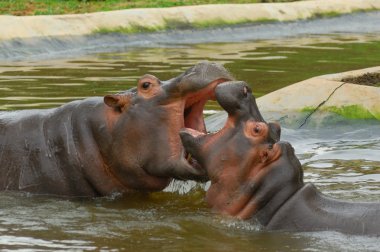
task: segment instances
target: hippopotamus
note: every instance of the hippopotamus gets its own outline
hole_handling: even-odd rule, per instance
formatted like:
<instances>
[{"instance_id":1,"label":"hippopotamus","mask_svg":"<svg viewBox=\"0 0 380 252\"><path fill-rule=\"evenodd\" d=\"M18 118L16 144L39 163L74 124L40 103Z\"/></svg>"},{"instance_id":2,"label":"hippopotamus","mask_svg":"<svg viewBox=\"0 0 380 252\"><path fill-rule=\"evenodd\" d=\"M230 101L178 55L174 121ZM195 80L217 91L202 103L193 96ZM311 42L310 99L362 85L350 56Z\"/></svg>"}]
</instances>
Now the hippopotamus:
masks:
<instances>
[{"instance_id":1,"label":"hippopotamus","mask_svg":"<svg viewBox=\"0 0 380 252\"><path fill-rule=\"evenodd\" d=\"M185 157L179 134L181 128L188 127L201 132L206 132L203 116L203 108L208 99L214 99L214 88L222 82L233 80L231 74L219 64L207 62L201 62L178 76L165 82L152 75L144 75L139 79L137 87L117 94L89 98L65 104L57 108L47 109L26 110L0 113L0 190L24 191L36 194L44 194L66 196L80 196L91 197L139 191L147 192L163 190L173 178L203 180L207 179L205 172L196 165L188 162Z\"/></svg>"},{"instance_id":2,"label":"hippopotamus","mask_svg":"<svg viewBox=\"0 0 380 252\"><path fill-rule=\"evenodd\" d=\"M254 97L251 93L252 91L246 83L241 81L230 81L219 85L215 91L216 100L220 105L228 114L227 120L223 128L216 132L207 134L197 131L193 129L185 128L180 131L181 140L186 150L191 156L202 168L206 170L211 181L211 185L206 194L206 200L217 211L232 215L237 215L244 200L243 198L236 199L234 189L241 186L240 175L236 177L237 171L247 175L251 172L247 167L254 165L262 168L272 157L274 152L272 146L280 140L281 129L278 123L266 123L259 111ZM231 200L234 200L236 204L231 204Z\"/></svg>"},{"instance_id":3,"label":"hippopotamus","mask_svg":"<svg viewBox=\"0 0 380 252\"><path fill-rule=\"evenodd\" d=\"M244 87L225 88L224 83L215 88L217 100L223 107L227 107L228 118L224 127L218 133L205 134L189 129L182 129L180 133L182 142L186 150L207 171L211 184L206 194L206 201L215 212L243 219L255 219L267 230L302 231L336 231L350 234L371 235L380 235L380 203L354 202L348 202L332 198L323 194L311 183L304 183L302 166L296 156L293 148L288 142L276 141L270 135L270 125L249 120L239 120L235 118L244 118L243 113L248 117L252 116L246 108L246 101L232 97L241 97ZM226 91L229 97L223 96Z\"/></svg>"}]
</instances>

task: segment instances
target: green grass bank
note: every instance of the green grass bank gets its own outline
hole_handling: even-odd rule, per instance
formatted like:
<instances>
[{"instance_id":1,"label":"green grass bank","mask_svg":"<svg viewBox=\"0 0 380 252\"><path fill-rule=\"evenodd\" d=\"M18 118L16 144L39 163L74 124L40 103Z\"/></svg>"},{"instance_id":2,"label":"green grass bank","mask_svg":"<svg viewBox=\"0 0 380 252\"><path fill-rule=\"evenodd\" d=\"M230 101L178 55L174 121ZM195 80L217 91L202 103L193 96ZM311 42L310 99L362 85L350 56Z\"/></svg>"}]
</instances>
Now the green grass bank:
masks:
<instances>
[{"instance_id":1,"label":"green grass bank","mask_svg":"<svg viewBox=\"0 0 380 252\"><path fill-rule=\"evenodd\" d=\"M253 3L276 2L292 2L297 0L153 0L149 1L145 0L85 0L0 0L0 15L13 15L17 16L36 15L50 15L73 14L94 13L92 12L108 11L137 8L158 8L169 7L186 6L212 4L240 4Z\"/></svg>"}]
</instances>

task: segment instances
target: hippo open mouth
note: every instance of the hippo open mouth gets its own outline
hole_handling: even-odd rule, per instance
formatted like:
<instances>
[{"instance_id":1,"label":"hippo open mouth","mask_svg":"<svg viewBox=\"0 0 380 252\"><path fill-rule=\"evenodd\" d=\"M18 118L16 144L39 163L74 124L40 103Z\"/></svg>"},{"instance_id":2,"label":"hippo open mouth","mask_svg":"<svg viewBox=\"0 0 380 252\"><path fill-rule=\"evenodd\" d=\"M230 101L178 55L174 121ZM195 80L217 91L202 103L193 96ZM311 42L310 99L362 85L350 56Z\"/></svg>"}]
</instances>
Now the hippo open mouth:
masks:
<instances>
[{"instance_id":1,"label":"hippo open mouth","mask_svg":"<svg viewBox=\"0 0 380 252\"><path fill-rule=\"evenodd\" d=\"M184 119L183 127L193 129L201 132L206 133L206 130L203 113L204 107L208 100L215 100L215 91L217 86L221 83L234 80L234 79L226 69L221 65L214 63L206 62L202 62L189 69L184 73L176 78L166 82L162 82L163 86L162 86L168 96L173 98L177 98L181 101L184 101L183 106L183 111L177 111L183 113Z\"/></svg>"},{"instance_id":2,"label":"hippo open mouth","mask_svg":"<svg viewBox=\"0 0 380 252\"><path fill-rule=\"evenodd\" d=\"M215 89L217 85L226 81L225 79L219 79L209 84L206 88L189 96L186 100L184 112L184 127L193 129L201 132L206 133L206 129L203 112L207 101L211 100L215 100Z\"/></svg>"},{"instance_id":3,"label":"hippo open mouth","mask_svg":"<svg viewBox=\"0 0 380 252\"><path fill-rule=\"evenodd\" d=\"M192 173L200 175L204 173L199 168L196 162L188 158L188 154L184 150L178 134L181 128L187 128L206 135L206 127L205 125L203 111L207 101L216 99L216 88L222 83L230 81L234 79L228 71L221 65L209 62L202 62L189 69L179 76L173 79L166 81L160 81L160 87L162 88L161 105L166 109L170 126L168 133L169 137L169 144L173 157L179 154L181 160L176 165L178 171L181 164L187 163L187 169L190 169Z\"/></svg>"},{"instance_id":4,"label":"hippo open mouth","mask_svg":"<svg viewBox=\"0 0 380 252\"><path fill-rule=\"evenodd\" d=\"M219 79L211 83L205 88L200 91L190 95L187 97L184 110L184 127L187 131L192 132L192 136L206 135L207 131L204 119L204 108L206 104L209 100L215 100L215 90L218 85L225 82L230 80L223 79ZM185 150L184 152L184 156L187 162L195 169L200 172L202 172L202 169L196 159L192 158L191 154Z\"/></svg>"},{"instance_id":5,"label":"hippo open mouth","mask_svg":"<svg viewBox=\"0 0 380 252\"><path fill-rule=\"evenodd\" d=\"M255 99L251 94L251 90L245 82L237 81L225 81L216 84L214 93L208 93L208 98L215 99L224 110L228 112L228 117L223 128L216 132L207 133L204 121L200 109L204 107L204 100L198 103L203 105L201 107L197 103L185 110L185 128L181 129L180 134L183 146L185 147L185 157L188 163L194 168L198 170L205 170L204 153L198 153L207 145L215 141L224 141L221 139L230 139L235 134L233 130L244 122L249 130L248 135L251 134L255 137L256 141L266 141L270 146L280 140L280 128L278 124L274 123L266 123L258 110ZM194 109L194 115L192 113Z\"/></svg>"}]
</instances>

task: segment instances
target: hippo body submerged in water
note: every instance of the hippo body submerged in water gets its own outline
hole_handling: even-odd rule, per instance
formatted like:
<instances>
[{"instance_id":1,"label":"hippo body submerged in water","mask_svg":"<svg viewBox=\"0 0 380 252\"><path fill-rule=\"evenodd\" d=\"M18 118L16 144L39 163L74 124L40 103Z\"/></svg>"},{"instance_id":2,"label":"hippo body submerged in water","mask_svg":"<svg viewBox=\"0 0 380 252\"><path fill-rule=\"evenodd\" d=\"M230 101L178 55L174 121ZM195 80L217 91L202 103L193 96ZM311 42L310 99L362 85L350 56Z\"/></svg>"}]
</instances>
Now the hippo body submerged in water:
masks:
<instances>
[{"instance_id":1,"label":"hippo body submerged in water","mask_svg":"<svg viewBox=\"0 0 380 252\"><path fill-rule=\"evenodd\" d=\"M178 131L185 126L204 132L205 128L202 114L205 103L214 96L214 89L220 83L232 79L228 71L221 66L213 63L203 62L196 65L177 77L164 82L151 75L145 75L139 80L137 88L121 93L71 102L58 108L42 110L29 110L0 113L0 190L26 191L37 194L49 194L67 196L99 196L111 194L115 192L144 191L155 191L164 189L173 178L186 179L205 179L205 174L185 159Z\"/></svg>"},{"instance_id":2,"label":"hippo body submerged in water","mask_svg":"<svg viewBox=\"0 0 380 252\"><path fill-rule=\"evenodd\" d=\"M236 118L244 118L243 112L249 117L250 113L242 109L244 100L233 98L241 96L241 92L235 87L229 91L230 98L218 99L225 91L224 83L216 88L217 100L228 113L228 118L226 124L219 132L210 134L197 133L193 130L187 129L181 130L181 139L186 149L207 171L211 184L206 194L206 199L209 205L217 212L242 219L256 218L267 230L308 231L337 231L352 234L380 235L380 203L365 203L347 202L331 198L319 192L313 184L303 182L303 171L291 145L285 142L273 142L268 130L268 124L257 123L251 120L240 120Z\"/></svg>"}]
</instances>

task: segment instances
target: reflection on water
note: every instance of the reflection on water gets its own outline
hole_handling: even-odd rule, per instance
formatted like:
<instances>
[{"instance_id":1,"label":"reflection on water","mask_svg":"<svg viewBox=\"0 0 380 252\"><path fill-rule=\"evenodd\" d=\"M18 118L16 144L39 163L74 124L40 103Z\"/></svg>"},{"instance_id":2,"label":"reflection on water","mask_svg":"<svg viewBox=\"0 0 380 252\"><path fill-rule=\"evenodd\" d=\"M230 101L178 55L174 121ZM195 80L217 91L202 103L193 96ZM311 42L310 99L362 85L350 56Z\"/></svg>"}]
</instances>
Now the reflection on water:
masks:
<instances>
[{"instance_id":1,"label":"reflection on water","mask_svg":"<svg viewBox=\"0 0 380 252\"><path fill-rule=\"evenodd\" d=\"M327 127L316 129L307 129L297 130L284 128L283 135L284 140L291 142L305 170L305 180L314 183L324 192L335 197L365 201L380 201L380 138L380 123L376 121L369 122L355 125L341 129L334 127Z\"/></svg>"},{"instance_id":2,"label":"reflection on water","mask_svg":"<svg viewBox=\"0 0 380 252\"><path fill-rule=\"evenodd\" d=\"M21 193L0 193L0 249L17 250L29 249L34 251L43 250L116 250L149 251L153 250L176 251L327 251L379 251L378 238L370 237L350 236L332 232L304 233L264 232L258 224L252 221L238 221L213 214L204 201L205 190L209 185L175 181L164 192L127 196L115 195L107 198L91 199L66 199L37 196ZM134 86L141 75L151 73L162 79L169 79L201 60L205 59L222 63L239 79L247 81L253 88L255 95L259 96L298 81L318 75L379 65L380 51L380 38L375 35L333 35L329 36L312 36L282 40L221 44L202 44L171 48L142 48L126 52L97 54L76 59L30 62L0 63L0 110L53 107L72 100L121 91ZM348 126L296 129L285 126L281 138L292 143L305 170L305 181L315 183L324 193L341 199L369 201L380 201L380 155L380 132L378 122L369 122L365 124L348 122ZM219 108L214 102L206 106L211 114Z\"/></svg>"},{"instance_id":3,"label":"reflection on water","mask_svg":"<svg viewBox=\"0 0 380 252\"><path fill-rule=\"evenodd\" d=\"M106 53L82 57L80 59L25 62L0 63L0 109L5 110L54 107L71 100L121 91L136 85L138 78L147 73L155 74L161 79L168 79L179 74L189 67L202 60L210 60L224 64L233 74L238 79L247 81L253 88L254 92L257 97L295 82L317 75L356 69L378 65L380 56L380 42L369 42L378 40L376 35L347 35L323 36L319 35L306 37L267 41L236 43L221 43L192 45L169 48L143 48L117 53ZM208 108L215 109L215 103L211 103Z\"/></svg>"}]
</instances>

